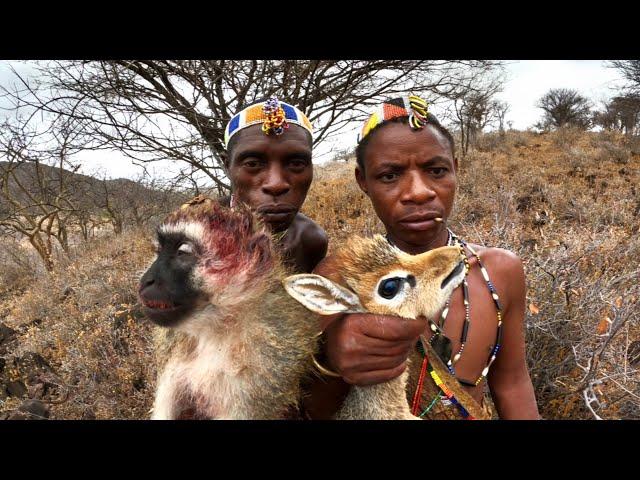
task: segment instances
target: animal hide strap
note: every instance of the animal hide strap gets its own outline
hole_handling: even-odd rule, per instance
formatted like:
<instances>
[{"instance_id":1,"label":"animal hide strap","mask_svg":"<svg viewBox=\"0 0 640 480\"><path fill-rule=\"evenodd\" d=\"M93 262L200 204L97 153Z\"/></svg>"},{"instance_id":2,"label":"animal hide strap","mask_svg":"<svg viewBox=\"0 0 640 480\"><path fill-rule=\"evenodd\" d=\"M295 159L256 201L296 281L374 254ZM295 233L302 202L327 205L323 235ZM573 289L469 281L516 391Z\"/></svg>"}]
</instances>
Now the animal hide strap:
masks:
<instances>
[{"instance_id":1,"label":"animal hide strap","mask_svg":"<svg viewBox=\"0 0 640 480\"><path fill-rule=\"evenodd\" d=\"M490 420L489 415L485 412L474 398L468 393L464 389L458 382L456 378L450 373L436 352L425 338L421 334L420 339L427 357L433 368L440 378L453 393L456 399L475 419L482 420Z\"/></svg>"}]
</instances>

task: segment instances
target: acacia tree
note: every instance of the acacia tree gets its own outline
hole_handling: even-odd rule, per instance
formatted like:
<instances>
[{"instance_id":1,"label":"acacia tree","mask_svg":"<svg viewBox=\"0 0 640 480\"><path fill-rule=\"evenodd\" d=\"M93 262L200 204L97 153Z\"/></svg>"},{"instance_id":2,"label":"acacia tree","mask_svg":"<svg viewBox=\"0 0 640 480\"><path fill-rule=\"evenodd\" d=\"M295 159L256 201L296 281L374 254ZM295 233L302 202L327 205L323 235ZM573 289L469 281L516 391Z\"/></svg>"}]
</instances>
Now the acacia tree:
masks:
<instances>
[{"instance_id":1,"label":"acacia tree","mask_svg":"<svg viewBox=\"0 0 640 480\"><path fill-rule=\"evenodd\" d=\"M627 82L627 87L628 93L635 94L640 94L640 60L619 60L615 61L611 61L610 66L618 70Z\"/></svg>"},{"instance_id":2,"label":"acacia tree","mask_svg":"<svg viewBox=\"0 0 640 480\"><path fill-rule=\"evenodd\" d=\"M81 124L94 149L118 149L139 164L169 159L184 163L187 172L205 174L223 192L229 189L223 160L225 153L223 144L224 128L231 115L252 102L273 95L297 105L315 126L314 145L330 137L351 121L362 120L381 99L411 90L424 95L457 98L474 90L479 81L501 67L500 62L487 61L383 60L363 61L341 60L297 60L127 61L113 60L48 62L39 65L39 75L33 82L21 77L19 86L4 90L5 99L12 100L14 109L68 116Z\"/></svg>"},{"instance_id":3,"label":"acacia tree","mask_svg":"<svg viewBox=\"0 0 640 480\"><path fill-rule=\"evenodd\" d=\"M469 148L475 141L477 134L498 118L498 109L503 105L492 97L502 89L502 77L493 77L487 79L476 88L465 93L454 99L453 103L454 121L460 133L461 151L463 158L467 155Z\"/></svg>"},{"instance_id":4,"label":"acacia tree","mask_svg":"<svg viewBox=\"0 0 640 480\"><path fill-rule=\"evenodd\" d=\"M72 152L70 146L73 143L75 132L66 125L58 131L51 131L49 138L56 143L50 148L38 144L42 134L27 131L6 121L0 129L0 225L4 233L25 237L39 255L48 271L54 270L53 254L56 242L65 252L69 252L69 240L68 229L76 211L76 200L77 194L74 174L80 166L69 163L68 157Z\"/></svg>"},{"instance_id":5,"label":"acacia tree","mask_svg":"<svg viewBox=\"0 0 640 480\"><path fill-rule=\"evenodd\" d=\"M628 94L615 97L605 104L603 110L594 113L594 123L605 129L623 132L627 135L632 135L637 134L640 129L640 95L632 94Z\"/></svg>"},{"instance_id":6,"label":"acacia tree","mask_svg":"<svg viewBox=\"0 0 640 480\"><path fill-rule=\"evenodd\" d=\"M578 91L571 89L560 88L550 90L538 100L536 106L542 109L544 112L542 120L537 125L537 127L546 130L553 128L569 127L570 126L585 129L589 128L591 124L591 108L589 100L581 95Z\"/></svg>"},{"instance_id":7,"label":"acacia tree","mask_svg":"<svg viewBox=\"0 0 640 480\"><path fill-rule=\"evenodd\" d=\"M505 122L505 117L510 109L510 105L506 102L500 101L494 101L493 105L493 109L498 122L499 131L502 136L505 132L504 126Z\"/></svg>"},{"instance_id":8,"label":"acacia tree","mask_svg":"<svg viewBox=\"0 0 640 480\"><path fill-rule=\"evenodd\" d=\"M112 227L116 235L121 234L127 226L133 226L141 228L150 223L153 218L158 219L167 214L175 207L194 195L190 192L185 195L180 192L176 185L170 183L164 183L154 179L150 179L145 175L141 175L134 180L122 179L109 180L103 177L89 195L96 210L96 214L104 218Z\"/></svg>"}]
</instances>

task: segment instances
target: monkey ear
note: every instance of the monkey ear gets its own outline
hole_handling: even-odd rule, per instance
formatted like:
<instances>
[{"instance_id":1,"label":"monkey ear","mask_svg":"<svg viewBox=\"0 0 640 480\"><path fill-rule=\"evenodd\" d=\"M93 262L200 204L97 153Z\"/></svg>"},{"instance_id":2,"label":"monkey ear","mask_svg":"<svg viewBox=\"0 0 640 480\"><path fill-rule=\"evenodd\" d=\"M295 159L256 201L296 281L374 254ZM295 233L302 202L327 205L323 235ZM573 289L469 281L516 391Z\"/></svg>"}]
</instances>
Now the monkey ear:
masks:
<instances>
[{"instance_id":1,"label":"monkey ear","mask_svg":"<svg viewBox=\"0 0 640 480\"><path fill-rule=\"evenodd\" d=\"M287 292L295 299L311 311L323 315L329 315L339 313L362 313L366 311L362 306L359 299L356 294L324 277L314 274L296 274L288 277L284 279L283 284Z\"/></svg>"}]
</instances>

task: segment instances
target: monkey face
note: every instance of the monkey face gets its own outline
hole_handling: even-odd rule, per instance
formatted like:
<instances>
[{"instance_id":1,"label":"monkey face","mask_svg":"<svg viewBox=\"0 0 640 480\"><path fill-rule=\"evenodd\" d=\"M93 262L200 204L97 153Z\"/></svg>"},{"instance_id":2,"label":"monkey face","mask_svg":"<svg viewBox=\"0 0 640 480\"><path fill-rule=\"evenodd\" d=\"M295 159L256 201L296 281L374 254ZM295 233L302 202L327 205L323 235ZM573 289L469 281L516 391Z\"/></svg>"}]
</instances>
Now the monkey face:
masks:
<instances>
[{"instance_id":1,"label":"monkey face","mask_svg":"<svg viewBox=\"0 0 640 480\"><path fill-rule=\"evenodd\" d=\"M271 237L249 209L241 206L234 209L224 208L215 201L205 198L195 198L168 216L159 227L157 233L157 258L141 279L139 287L139 296L147 317L161 326L188 329L215 319L219 316L211 314L212 310L229 312L246 291L256 292L272 270L274 262Z\"/></svg>"},{"instance_id":2,"label":"monkey face","mask_svg":"<svg viewBox=\"0 0 640 480\"><path fill-rule=\"evenodd\" d=\"M194 283L193 271L198 262L200 247L196 242L190 239L183 233L168 233L159 231L158 236L158 257L140 280L139 291L139 296L144 308L145 315L156 324L167 327L174 327L191 312L203 298L199 288Z\"/></svg>"}]
</instances>

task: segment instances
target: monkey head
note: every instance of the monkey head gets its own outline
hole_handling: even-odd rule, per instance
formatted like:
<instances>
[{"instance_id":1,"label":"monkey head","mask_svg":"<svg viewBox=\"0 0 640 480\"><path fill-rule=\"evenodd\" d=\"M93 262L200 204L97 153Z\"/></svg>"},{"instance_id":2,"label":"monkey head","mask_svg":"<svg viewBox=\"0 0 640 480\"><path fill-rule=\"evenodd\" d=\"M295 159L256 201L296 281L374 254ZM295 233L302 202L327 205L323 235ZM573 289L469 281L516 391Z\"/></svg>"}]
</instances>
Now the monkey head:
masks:
<instances>
[{"instance_id":1,"label":"monkey head","mask_svg":"<svg viewBox=\"0 0 640 480\"><path fill-rule=\"evenodd\" d=\"M193 312L214 308L217 312L216 318L224 317L227 310L232 309L238 298L246 298L257 291L274 265L275 255L270 234L248 209L241 207L231 210L206 197L198 196L167 217L157 229L157 257L140 280L139 294L146 316L160 326L174 327L193 316Z\"/></svg>"}]
</instances>

